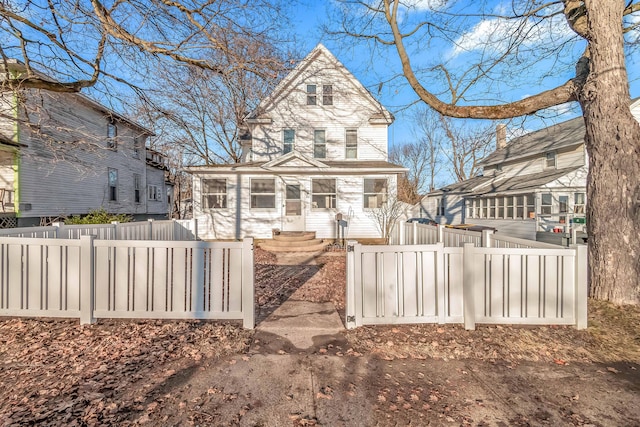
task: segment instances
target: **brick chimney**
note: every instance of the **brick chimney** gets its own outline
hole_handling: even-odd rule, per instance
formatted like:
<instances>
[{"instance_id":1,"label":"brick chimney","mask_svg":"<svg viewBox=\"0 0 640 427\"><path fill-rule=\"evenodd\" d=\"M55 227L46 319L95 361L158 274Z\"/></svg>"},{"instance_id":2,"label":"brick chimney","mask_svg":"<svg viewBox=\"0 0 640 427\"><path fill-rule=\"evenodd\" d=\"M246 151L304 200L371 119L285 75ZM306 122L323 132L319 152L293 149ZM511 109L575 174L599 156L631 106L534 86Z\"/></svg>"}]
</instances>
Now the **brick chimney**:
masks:
<instances>
[{"instance_id":1,"label":"brick chimney","mask_svg":"<svg viewBox=\"0 0 640 427\"><path fill-rule=\"evenodd\" d=\"M506 124L501 124L496 125L496 149L501 149L506 147Z\"/></svg>"}]
</instances>

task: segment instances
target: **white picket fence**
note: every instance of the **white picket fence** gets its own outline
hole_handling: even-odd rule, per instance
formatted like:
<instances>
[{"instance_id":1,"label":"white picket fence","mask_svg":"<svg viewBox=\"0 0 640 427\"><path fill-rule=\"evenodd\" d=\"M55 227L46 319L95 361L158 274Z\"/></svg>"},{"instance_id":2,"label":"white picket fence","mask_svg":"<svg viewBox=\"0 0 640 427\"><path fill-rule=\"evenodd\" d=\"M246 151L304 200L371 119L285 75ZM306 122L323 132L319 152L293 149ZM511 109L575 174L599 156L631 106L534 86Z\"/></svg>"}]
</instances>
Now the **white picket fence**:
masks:
<instances>
[{"instance_id":1,"label":"white picket fence","mask_svg":"<svg viewBox=\"0 0 640 427\"><path fill-rule=\"evenodd\" d=\"M399 222L396 226L390 240L390 244L403 245L419 245L443 243L445 247L461 247L467 243L473 243L479 247L512 248L541 248L556 249L564 247L541 242L513 237L497 233L493 233L489 230L480 232L416 223Z\"/></svg>"},{"instance_id":2,"label":"white picket fence","mask_svg":"<svg viewBox=\"0 0 640 427\"><path fill-rule=\"evenodd\" d=\"M350 241L347 256L347 328L370 324L425 323L463 323L467 329L474 329L476 323L501 324L551 324L574 325L579 329L587 327L587 263L586 246L550 249L530 248L486 248L467 243L460 247L446 247L442 242L430 245L411 245L365 246Z\"/></svg>"},{"instance_id":3,"label":"white picket fence","mask_svg":"<svg viewBox=\"0 0 640 427\"><path fill-rule=\"evenodd\" d=\"M85 235L93 235L100 240L169 240L182 241L197 240L197 222L194 218L190 220L152 220L128 223L94 224L67 225L61 222L45 227L29 227L0 229L0 237L58 238L63 239L77 239Z\"/></svg>"},{"instance_id":4,"label":"white picket fence","mask_svg":"<svg viewBox=\"0 0 640 427\"><path fill-rule=\"evenodd\" d=\"M240 242L165 241L149 240L97 240L92 236L83 235L78 239L0 237L0 316L77 317L82 324L91 323L97 318L211 319L238 319L243 321L243 326L250 329L254 327L254 278L253 239L247 238Z\"/></svg>"}]
</instances>

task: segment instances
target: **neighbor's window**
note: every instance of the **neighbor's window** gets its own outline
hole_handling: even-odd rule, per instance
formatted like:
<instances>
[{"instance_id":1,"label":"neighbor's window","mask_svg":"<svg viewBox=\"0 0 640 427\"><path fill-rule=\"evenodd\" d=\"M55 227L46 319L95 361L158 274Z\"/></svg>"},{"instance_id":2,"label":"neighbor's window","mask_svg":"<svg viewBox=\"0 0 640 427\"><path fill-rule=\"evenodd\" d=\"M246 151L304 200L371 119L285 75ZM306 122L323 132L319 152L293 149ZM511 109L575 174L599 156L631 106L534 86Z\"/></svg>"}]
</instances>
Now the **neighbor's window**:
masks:
<instances>
[{"instance_id":1,"label":"neighbor's window","mask_svg":"<svg viewBox=\"0 0 640 427\"><path fill-rule=\"evenodd\" d=\"M585 193L574 193L574 213L580 214L584 214L585 212L585 208L586 202L585 204L586 197Z\"/></svg>"},{"instance_id":2,"label":"neighbor's window","mask_svg":"<svg viewBox=\"0 0 640 427\"><path fill-rule=\"evenodd\" d=\"M336 208L336 179L312 179L312 208Z\"/></svg>"},{"instance_id":3,"label":"neighbor's window","mask_svg":"<svg viewBox=\"0 0 640 427\"><path fill-rule=\"evenodd\" d=\"M117 192L118 184L118 173L117 169L108 168L108 177L109 197L109 201L118 201L118 190Z\"/></svg>"},{"instance_id":4,"label":"neighbor's window","mask_svg":"<svg viewBox=\"0 0 640 427\"><path fill-rule=\"evenodd\" d=\"M333 105L333 94L332 85L322 85L323 91L322 95L323 105Z\"/></svg>"},{"instance_id":5,"label":"neighbor's window","mask_svg":"<svg viewBox=\"0 0 640 427\"><path fill-rule=\"evenodd\" d=\"M545 167L548 168L555 168L556 166L556 153L554 152L547 152L545 155Z\"/></svg>"},{"instance_id":6,"label":"neighbor's window","mask_svg":"<svg viewBox=\"0 0 640 427\"><path fill-rule=\"evenodd\" d=\"M293 151L294 147L295 137L295 130L293 129L284 129L283 132L283 154L286 154Z\"/></svg>"},{"instance_id":7,"label":"neighbor's window","mask_svg":"<svg viewBox=\"0 0 640 427\"><path fill-rule=\"evenodd\" d=\"M444 216L445 214L445 202L444 198L440 198L436 199L437 204L436 209L436 215L439 216Z\"/></svg>"},{"instance_id":8,"label":"neighbor's window","mask_svg":"<svg viewBox=\"0 0 640 427\"><path fill-rule=\"evenodd\" d=\"M505 214L505 207L506 199L503 197L498 197L497 200L498 207L497 218L504 218Z\"/></svg>"},{"instance_id":9,"label":"neighbor's window","mask_svg":"<svg viewBox=\"0 0 640 427\"><path fill-rule=\"evenodd\" d=\"M251 191L251 208L275 208L275 179L251 179L250 189Z\"/></svg>"},{"instance_id":10,"label":"neighbor's window","mask_svg":"<svg viewBox=\"0 0 640 427\"><path fill-rule=\"evenodd\" d=\"M388 188L387 179L368 179L364 178L364 208L367 209L380 208L387 202Z\"/></svg>"},{"instance_id":11,"label":"neighbor's window","mask_svg":"<svg viewBox=\"0 0 640 427\"><path fill-rule=\"evenodd\" d=\"M316 105L317 103L317 89L316 85L308 84L306 87L307 101L307 105Z\"/></svg>"},{"instance_id":12,"label":"neighbor's window","mask_svg":"<svg viewBox=\"0 0 640 427\"><path fill-rule=\"evenodd\" d=\"M220 178L218 179L203 179L201 183L202 205L203 209L214 209L227 208L227 186L226 179Z\"/></svg>"},{"instance_id":13,"label":"neighbor's window","mask_svg":"<svg viewBox=\"0 0 640 427\"><path fill-rule=\"evenodd\" d=\"M153 201L162 201L162 194L161 189L159 186L155 185L148 185L147 188L148 196L148 200Z\"/></svg>"},{"instance_id":14,"label":"neighbor's window","mask_svg":"<svg viewBox=\"0 0 640 427\"><path fill-rule=\"evenodd\" d=\"M495 198L491 198L487 201L489 201L489 215L488 213L489 218L495 218L496 216L496 205L497 199Z\"/></svg>"},{"instance_id":15,"label":"neighbor's window","mask_svg":"<svg viewBox=\"0 0 640 427\"><path fill-rule=\"evenodd\" d=\"M116 122L110 121L107 125L107 146L108 148L113 150L117 150L117 127L115 123Z\"/></svg>"},{"instance_id":16,"label":"neighbor's window","mask_svg":"<svg viewBox=\"0 0 640 427\"><path fill-rule=\"evenodd\" d=\"M357 159L357 129L347 129L345 139L345 157L348 159Z\"/></svg>"},{"instance_id":17,"label":"neighbor's window","mask_svg":"<svg viewBox=\"0 0 640 427\"><path fill-rule=\"evenodd\" d=\"M512 196L507 196L506 199L507 205L506 216L509 220L514 218L514 197Z\"/></svg>"},{"instance_id":18,"label":"neighbor's window","mask_svg":"<svg viewBox=\"0 0 640 427\"><path fill-rule=\"evenodd\" d=\"M326 158L326 141L325 130L314 130L314 158Z\"/></svg>"},{"instance_id":19,"label":"neighbor's window","mask_svg":"<svg viewBox=\"0 0 640 427\"><path fill-rule=\"evenodd\" d=\"M526 205L527 203L526 209L527 213L526 214L526 218L534 219L535 217L535 197L533 194L530 194L526 195Z\"/></svg>"},{"instance_id":20,"label":"neighbor's window","mask_svg":"<svg viewBox=\"0 0 640 427\"><path fill-rule=\"evenodd\" d=\"M143 146L143 137L139 136L138 137L134 137L133 144L133 157L136 158L140 158L140 154L142 150Z\"/></svg>"},{"instance_id":21,"label":"neighbor's window","mask_svg":"<svg viewBox=\"0 0 640 427\"><path fill-rule=\"evenodd\" d=\"M525 217L524 211L525 209L525 196L521 195L515 197L516 199L516 218L521 219Z\"/></svg>"},{"instance_id":22,"label":"neighbor's window","mask_svg":"<svg viewBox=\"0 0 640 427\"><path fill-rule=\"evenodd\" d=\"M134 202L137 203L141 203L141 175L137 174L133 174L134 182Z\"/></svg>"},{"instance_id":23,"label":"neighbor's window","mask_svg":"<svg viewBox=\"0 0 640 427\"><path fill-rule=\"evenodd\" d=\"M542 194L541 195L541 214L544 215L550 215L552 212L552 201L553 201L551 193L544 193Z\"/></svg>"}]
</instances>

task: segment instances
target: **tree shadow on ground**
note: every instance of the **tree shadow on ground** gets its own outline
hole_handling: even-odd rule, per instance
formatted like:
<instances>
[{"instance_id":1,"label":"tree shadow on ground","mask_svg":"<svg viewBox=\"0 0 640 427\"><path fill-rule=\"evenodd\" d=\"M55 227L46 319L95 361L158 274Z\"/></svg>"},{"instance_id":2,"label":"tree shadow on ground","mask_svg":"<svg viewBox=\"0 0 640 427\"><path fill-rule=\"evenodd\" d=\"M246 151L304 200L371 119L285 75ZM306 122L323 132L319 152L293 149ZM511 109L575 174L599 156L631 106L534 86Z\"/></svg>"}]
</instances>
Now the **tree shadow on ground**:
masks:
<instances>
[{"instance_id":1,"label":"tree shadow on ground","mask_svg":"<svg viewBox=\"0 0 640 427\"><path fill-rule=\"evenodd\" d=\"M255 264L255 296L257 309L256 316L256 324L260 323L270 315L296 291L321 269L323 265L278 265L274 263Z\"/></svg>"}]
</instances>

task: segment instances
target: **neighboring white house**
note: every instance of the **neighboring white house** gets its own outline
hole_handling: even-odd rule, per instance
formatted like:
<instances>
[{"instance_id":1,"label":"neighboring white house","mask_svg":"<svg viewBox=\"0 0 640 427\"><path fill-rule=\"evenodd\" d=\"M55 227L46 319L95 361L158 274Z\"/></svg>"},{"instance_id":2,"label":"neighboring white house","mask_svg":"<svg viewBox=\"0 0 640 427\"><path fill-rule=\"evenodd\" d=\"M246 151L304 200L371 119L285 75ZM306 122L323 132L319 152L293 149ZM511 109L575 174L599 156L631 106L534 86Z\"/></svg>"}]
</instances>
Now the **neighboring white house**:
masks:
<instances>
[{"instance_id":1,"label":"neighboring white house","mask_svg":"<svg viewBox=\"0 0 640 427\"><path fill-rule=\"evenodd\" d=\"M285 231L315 231L318 238L336 238L336 216L339 212L347 223L346 237L381 237L374 213L386 203L395 200L398 175L406 172L405 168L388 162L388 127L394 118L323 45L317 45L244 121L249 133L243 140L243 162L237 164L193 167L189 169L193 176L193 212L199 223L199 237L211 239L236 239L248 236L263 238L271 237L273 228Z\"/></svg>"},{"instance_id":2,"label":"neighboring white house","mask_svg":"<svg viewBox=\"0 0 640 427\"><path fill-rule=\"evenodd\" d=\"M483 175L444 187L425 196L420 203L420 216L429 218L441 224L470 224L494 227L500 232L514 236L535 240L538 232L567 232L572 228L583 232L585 228L586 180L588 169L588 159L584 144L585 129L582 116L516 138L506 144L504 127L498 127L496 150L479 163L483 168ZM640 122L640 98L631 103L631 112Z\"/></svg>"},{"instance_id":3,"label":"neighboring white house","mask_svg":"<svg viewBox=\"0 0 640 427\"><path fill-rule=\"evenodd\" d=\"M64 216L86 214L101 207L109 212L130 214L136 218L166 218L168 214L167 188L163 155L145 148L146 140L153 132L79 93L59 93L35 89L16 89L3 88L0 95L0 227L34 225ZM12 75L19 75L25 68L19 62L9 62Z\"/></svg>"}]
</instances>

